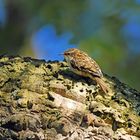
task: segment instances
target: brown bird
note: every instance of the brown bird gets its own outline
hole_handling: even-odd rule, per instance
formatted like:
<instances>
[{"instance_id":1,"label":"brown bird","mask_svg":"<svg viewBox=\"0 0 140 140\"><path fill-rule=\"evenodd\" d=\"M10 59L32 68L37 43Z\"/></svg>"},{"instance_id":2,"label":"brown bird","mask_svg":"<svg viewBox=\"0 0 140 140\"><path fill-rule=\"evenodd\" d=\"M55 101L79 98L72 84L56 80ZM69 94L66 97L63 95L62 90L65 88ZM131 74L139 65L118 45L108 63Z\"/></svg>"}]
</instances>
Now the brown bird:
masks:
<instances>
[{"instance_id":1,"label":"brown bird","mask_svg":"<svg viewBox=\"0 0 140 140\"><path fill-rule=\"evenodd\" d=\"M90 57L84 52L75 48L72 48L64 52L64 54L63 54L71 70L75 73L82 76L91 78L91 79L96 81L104 92L107 93L109 92L108 86L106 84L103 79L103 74L98 64Z\"/></svg>"}]
</instances>

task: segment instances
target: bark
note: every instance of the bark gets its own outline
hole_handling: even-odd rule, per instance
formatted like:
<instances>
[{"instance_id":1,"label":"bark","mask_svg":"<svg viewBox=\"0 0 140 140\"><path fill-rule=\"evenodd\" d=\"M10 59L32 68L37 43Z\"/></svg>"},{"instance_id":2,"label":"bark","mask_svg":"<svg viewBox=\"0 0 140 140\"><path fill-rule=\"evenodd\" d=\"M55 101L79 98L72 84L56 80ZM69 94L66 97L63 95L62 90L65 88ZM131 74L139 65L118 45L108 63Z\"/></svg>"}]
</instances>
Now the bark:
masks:
<instances>
[{"instance_id":1,"label":"bark","mask_svg":"<svg viewBox=\"0 0 140 140\"><path fill-rule=\"evenodd\" d=\"M24 140L28 139L33 140L59 140L63 139L72 140L76 139L77 140L87 139L96 140L140 140L140 93L121 82L116 77L111 77L105 74L105 81L112 90L107 95L102 92L97 84L90 79L79 76L70 71L66 63L66 62L53 61L55 62L34 59L30 58L22 58L18 56L14 57L8 56L1 56L0 59L0 139L5 140L9 139L20 140Z\"/></svg>"}]
</instances>

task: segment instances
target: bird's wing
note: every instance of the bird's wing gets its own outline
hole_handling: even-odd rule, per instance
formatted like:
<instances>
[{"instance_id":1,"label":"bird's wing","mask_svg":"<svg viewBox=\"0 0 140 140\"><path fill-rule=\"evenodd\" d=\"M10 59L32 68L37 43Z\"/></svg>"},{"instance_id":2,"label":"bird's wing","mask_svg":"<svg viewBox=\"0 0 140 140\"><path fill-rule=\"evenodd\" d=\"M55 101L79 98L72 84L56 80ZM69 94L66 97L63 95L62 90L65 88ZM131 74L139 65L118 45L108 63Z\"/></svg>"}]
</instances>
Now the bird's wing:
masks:
<instances>
[{"instance_id":1,"label":"bird's wing","mask_svg":"<svg viewBox=\"0 0 140 140\"><path fill-rule=\"evenodd\" d=\"M103 75L99 66L92 58L88 57L83 57L82 61L80 56L80 58L77 57L76 59L71 61L71 63L72 67L76 69L81 71L90 73L92 76L102 77Z\"/></svg>"}]
</instances>

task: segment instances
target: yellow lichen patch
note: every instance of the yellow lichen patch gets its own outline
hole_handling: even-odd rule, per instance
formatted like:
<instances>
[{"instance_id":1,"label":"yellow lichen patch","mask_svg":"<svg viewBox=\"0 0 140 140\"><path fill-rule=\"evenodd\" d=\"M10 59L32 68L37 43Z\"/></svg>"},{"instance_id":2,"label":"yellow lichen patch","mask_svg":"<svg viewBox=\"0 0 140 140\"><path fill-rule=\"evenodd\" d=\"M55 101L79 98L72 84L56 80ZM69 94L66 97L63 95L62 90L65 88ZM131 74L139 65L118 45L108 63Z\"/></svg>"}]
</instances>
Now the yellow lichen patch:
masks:
<instances>
[{"instance_id":1,"label":"yellow lichen patch","mask_svg":"<svg viewBox=\"0 0 140 140\"><path fill-rule=\"evenodd\" d=\"M12 102L12 98L10 94L11 93L5 93L7 92L0 91L0 94L1 102L3 102L5 103L3 104Z\"/></svg>"},{"instance_id":2,"label":"yellow lichen patch","mask_svg":"<svg viewBox=\"0 0 140 140\"><path fill-rule=\"evenodd\" d=\"M9 57L2 57L0 60L0 62L7 62L9 59Z\"/></svg>"},{"instance_id":3,"label":"yellow lichen patch","mask_svg":"<svg viewBox=\"0 0 140 140\"><path fill-rule=\"evenodd\" d=\"M17 99L17 104L22 107L27 107L27 106L29 102L33 104L42 104L44 99L47 99L48 98L48 94L39 94L35 92L28 91L27 89L21 89L17 94L16 96L18 96L16 97L20 99Z\"/></svg>"},{"instance_id":4,"label":"yellow lichen patch","mask_svg":"<svg viewBox=\"0 0 140 140\"><path fill-rule=\"evenodd\" d=\"M45 70L40 67L30 66L28 66L28 69L30 73L39 74L45 74L47 72Z\"/></svg>"}]
</instances>

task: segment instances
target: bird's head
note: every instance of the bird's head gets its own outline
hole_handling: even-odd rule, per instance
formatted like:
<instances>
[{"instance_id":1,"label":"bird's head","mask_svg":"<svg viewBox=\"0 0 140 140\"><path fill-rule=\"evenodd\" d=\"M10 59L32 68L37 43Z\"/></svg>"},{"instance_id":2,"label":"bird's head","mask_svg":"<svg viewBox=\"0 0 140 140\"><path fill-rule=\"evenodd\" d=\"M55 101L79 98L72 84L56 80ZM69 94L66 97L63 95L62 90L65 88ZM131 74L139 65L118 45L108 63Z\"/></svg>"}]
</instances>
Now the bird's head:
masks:
<instances>
[{"instance_id":1,"label":"bird's head","mask_svg":"<svg viewBox=\"0 0 140 140\"><path fill-rule=\"evenodd\" d=\"M75 48L72 48L68 50L63 53L64 56L67 60L69 58L70 59L76 55L79 51L79 50Z\"/></svg>"}]
</instances>

